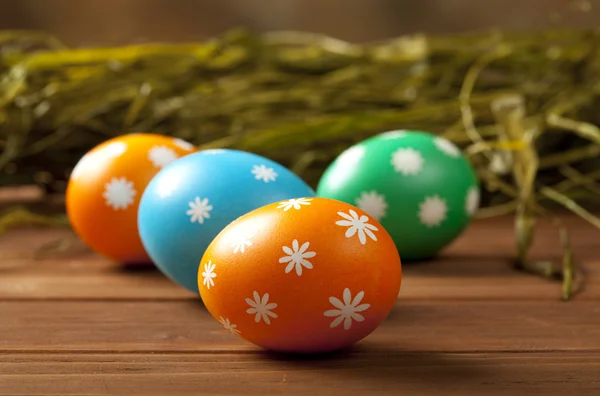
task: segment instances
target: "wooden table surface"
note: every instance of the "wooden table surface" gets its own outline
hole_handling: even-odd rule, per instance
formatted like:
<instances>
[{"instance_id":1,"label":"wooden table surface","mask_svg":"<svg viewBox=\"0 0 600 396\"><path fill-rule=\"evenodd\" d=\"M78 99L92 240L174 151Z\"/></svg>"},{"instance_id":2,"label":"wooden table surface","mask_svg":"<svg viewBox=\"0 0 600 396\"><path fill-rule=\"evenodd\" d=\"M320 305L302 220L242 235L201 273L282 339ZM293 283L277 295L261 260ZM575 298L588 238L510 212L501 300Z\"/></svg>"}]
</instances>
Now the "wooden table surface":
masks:
<instances>
[{"instance_id":1,"label":"wooden table surface","mask_svg":"<svg viewBox=\"0 0 600 396\"><path fill-rule=\"evenodd\" d=\"M397 304L387 320L376 331L347 351L323 356L295 358L271 354L229 334L213 319L195 296L172 283L155 270L124 269L93 254L78 242L65 251L51 250L35 257L35 249L74 238L69 230L37 228L15 229L0 237L0 395L224 395L279 394L308 396L325 394L356 395L546 395L600 395L600 232L573 217L565 216L585 277L584 289L570 302L560 302L560 283L521 273L510 268L515 252L511 217L475 221L437 260L404 265L404 278ZM537 257L558 257L557 231L544 224L539 229L533 254Z\"/></svg>"}]
</instances>

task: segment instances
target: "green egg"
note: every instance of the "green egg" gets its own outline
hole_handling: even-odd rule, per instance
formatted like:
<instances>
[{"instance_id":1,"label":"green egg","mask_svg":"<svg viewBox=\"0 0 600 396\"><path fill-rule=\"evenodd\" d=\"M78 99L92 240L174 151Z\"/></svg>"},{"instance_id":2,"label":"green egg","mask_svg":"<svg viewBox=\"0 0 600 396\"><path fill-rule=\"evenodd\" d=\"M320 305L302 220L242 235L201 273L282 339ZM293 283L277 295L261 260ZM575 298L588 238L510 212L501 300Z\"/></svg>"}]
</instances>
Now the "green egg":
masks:
<instances>
[{"instance_id":1,"label":"green egg","mask_svg":"<svg viewBox=\"0 0 600 396\"><path fill-rule=\"evenodd\" d=\"M480 193L476 172L469 161L459 148L447 139L422 131L390 131L368 138L342 152L330 165L323 174L316 191L317 196L335 199L357 206L379 221L394 239L402 259L411 260L427 259L433 257L460 235L470 222L479 207Z\"/></svg>"}]
</instances>

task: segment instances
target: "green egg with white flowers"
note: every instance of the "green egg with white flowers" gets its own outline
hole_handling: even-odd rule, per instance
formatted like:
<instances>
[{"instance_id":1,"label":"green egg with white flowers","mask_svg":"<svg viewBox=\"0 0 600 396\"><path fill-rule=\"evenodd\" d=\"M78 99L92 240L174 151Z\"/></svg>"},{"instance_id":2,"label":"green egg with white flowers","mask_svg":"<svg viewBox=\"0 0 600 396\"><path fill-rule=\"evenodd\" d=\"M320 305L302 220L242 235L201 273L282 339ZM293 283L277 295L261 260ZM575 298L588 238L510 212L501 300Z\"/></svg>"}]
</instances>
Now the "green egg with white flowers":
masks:
<instances>
[{"instance_id":1,"label":"green egg with white flowers","mask_svg":"<svg viewBox=\"0 0 600 396\"><path fill-rule=\"evenodd\" d=\"M353 145L340 154L327 168L320 179L316 192L317 196L339 200L359 207L379 222L393 238L403 260L420 260L432 258L459 236L466 228L479 208L480 200L480 189L476 171L459 147L446 138L422 131L396 130L378 134Z\"/></svg>"}]
</instances>

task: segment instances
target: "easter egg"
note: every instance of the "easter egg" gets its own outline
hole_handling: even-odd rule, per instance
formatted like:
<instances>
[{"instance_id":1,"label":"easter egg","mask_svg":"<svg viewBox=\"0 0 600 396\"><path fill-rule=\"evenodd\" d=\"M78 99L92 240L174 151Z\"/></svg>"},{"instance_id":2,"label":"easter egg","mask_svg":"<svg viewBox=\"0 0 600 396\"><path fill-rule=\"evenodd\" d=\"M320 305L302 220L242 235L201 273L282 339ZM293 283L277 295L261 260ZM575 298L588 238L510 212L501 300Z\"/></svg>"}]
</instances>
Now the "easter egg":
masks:
<instances>
[{"instance_id":1,"label":"easter egg","mask_svg":"<svg viewBox=\"0 0 600 396\"><path fill-rule=\"evenodd\" d=\"M160 171L148 185L141 200L138 216L138 224L142 241L155 265L171 280L197 294L197 273L200 259L213 238L226 226L238 217L257 208L276 201L315 195L314 190L295 174L276 162L252 153L227 149L216 149L197 152L174 162Z\"/></svg>"},{"instance_id":2,"label":"easter egg","mask_svg":"<svg viewBox=\"0 0 600 396\"><path fill-rule=\"evenodd\" d=\"M305 197L294 200L285 200L266 205L242 216L223 229L210 244L201 260L198 272L198 283L202 299L208 311L226 330L264 349L287 353L323 353L345 348L361 340L377 329L390 313L397 299L401 283L402 273L400 257L392 238L374 218L355 206L337 200Z\"/></svg>"},{"instance_id":3,"label":"easter egg","mask_svg":"<svg viewBox=\"0 0 600 396\"><path fill-rule=\"evenodd\" d=\"M159 170L171 162L197 150L194 146L183 140L161 135L148 133L132 133L110 139L98 145L88 152L77 162L70 175L66 191L66 211L73 230L88 247L99 254L116 261L131 264L148 264L150 260L139 237L137 226L137 211L140 198L146 186Z\"/></svg>"},{"instance_id":4,"label":"easter egg","mask_svg":"<svg viewBox=\"0 0 600 396\"><path fill-rule=\"evenodd\" d=\"M356 205L381 222L394 240L403 260L427 259L436 255L456 238L467 227L478 208L480 195L476 173L469 161L457 146L445 138L421 131L391 131L368 138L344 151L331 163L322 176L316 190L317 196L336 199Z\"/></svg>"}]
</instances>

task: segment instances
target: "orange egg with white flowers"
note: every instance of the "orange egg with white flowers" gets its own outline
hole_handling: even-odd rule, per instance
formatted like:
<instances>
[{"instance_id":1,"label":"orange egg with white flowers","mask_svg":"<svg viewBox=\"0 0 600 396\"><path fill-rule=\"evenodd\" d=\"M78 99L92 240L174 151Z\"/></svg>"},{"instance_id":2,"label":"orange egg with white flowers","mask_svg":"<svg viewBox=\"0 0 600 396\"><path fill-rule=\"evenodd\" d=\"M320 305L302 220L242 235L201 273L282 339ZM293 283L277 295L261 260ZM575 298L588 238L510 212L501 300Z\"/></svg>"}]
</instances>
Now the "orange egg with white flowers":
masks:
<instances>
[{"instance_id":1,"label":"orange egg with white flowers","mask_svg":"<svg viewBox=\"0 0 600 396\"><path fill-rule=\"evenodd\" d=\"M195 146L183 140L159 134L145 133L131 133L112 138L98 145L84 155L75 166L70 176L66 192L66 210L71 225L77 235L90 249L103 256L122 263L133 264L150 264L150 259L143 246L138 233L137 222L138 204L144 190L152 178L165 166L183 156L198 151Z\"/></svg>"},{"instance_id":2,"label":"orange egg with white flowers","mask_svg":"<svg viewBox=\"0 0 600 396\"><path fill-rule=\"evenodd\" d=\"M306 197L287 200L267 205L241 216L222 230L209 246L199 264L198 283L201 297L208 311L228 331L264 349L287 353L324 353L345 348L361 340L377 329L393 309L400 290L402 275L400 256L392 238L374 218L353 205L327 198Z\"/></svg>"}]
</instances>

